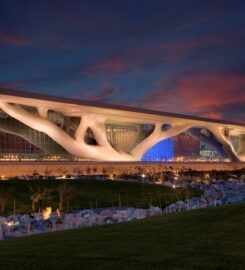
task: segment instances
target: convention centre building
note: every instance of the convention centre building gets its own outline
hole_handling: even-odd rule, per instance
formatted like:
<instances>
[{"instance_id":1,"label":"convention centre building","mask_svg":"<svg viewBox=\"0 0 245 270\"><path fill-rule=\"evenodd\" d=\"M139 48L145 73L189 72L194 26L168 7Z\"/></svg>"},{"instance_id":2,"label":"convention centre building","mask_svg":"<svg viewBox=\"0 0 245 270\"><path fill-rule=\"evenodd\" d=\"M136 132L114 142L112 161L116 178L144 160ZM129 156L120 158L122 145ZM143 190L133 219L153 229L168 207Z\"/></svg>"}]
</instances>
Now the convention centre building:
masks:
<instances>
[{"instance_id":1,"label":"convention centre building","mask_svg":"<svg viewBox=\"0 0 245 270\"><path fill-rule=\"evenodd\" d=\"M135 161L174 162L245 162L245 126L239 123L204 118L193 116L121 106L104 104L88 101L6 89L0 89L0 160L31 161L93 161L126 162Z\"/></svg>"}]
</instances>

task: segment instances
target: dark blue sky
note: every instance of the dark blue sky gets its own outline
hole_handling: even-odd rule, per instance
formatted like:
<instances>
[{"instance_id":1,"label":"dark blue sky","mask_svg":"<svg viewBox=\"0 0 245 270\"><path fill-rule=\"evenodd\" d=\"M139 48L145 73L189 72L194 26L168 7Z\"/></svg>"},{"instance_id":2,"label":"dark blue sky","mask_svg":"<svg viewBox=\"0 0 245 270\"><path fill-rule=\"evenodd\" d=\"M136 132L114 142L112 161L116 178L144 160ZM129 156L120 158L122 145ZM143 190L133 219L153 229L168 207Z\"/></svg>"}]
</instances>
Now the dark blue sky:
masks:
<instances>
[{"instance_id":1,"label":"dark blue sky","mask_svg":"<svg viewBox=\"0 0 245 270\"><path fill-rule=\"evenodd\" d=\"M245 1L206 0L190 1L125 0L49 1L1 0L0 5L0 87L59 95L131 106L135 106L159 110L240 121L245 121Z\"/></svg>"}]
</instances>

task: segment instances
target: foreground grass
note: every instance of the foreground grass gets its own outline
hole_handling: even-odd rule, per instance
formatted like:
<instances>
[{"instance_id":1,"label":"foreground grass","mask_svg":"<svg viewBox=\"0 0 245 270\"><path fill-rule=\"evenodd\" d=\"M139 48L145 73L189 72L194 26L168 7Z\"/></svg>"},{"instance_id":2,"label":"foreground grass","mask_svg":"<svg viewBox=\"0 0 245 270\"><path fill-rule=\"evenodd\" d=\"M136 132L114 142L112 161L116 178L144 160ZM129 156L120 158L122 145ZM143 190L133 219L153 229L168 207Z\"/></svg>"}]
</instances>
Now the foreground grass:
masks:
<instances>
[{"instance_id":1,"label":"foreground grass","mask_svg":"<svg viewBox=\"0 0 245 270\"><path fill-rule=\"evenodd\" d=\"M185 199L188 197L200 196L201 192L196 190L177 188L175 189L162 186L137 183L88 180L68 180L66 185L73 187L74 193L72 197L69 201L69 209L107 207L117 206L121 203L121 206L127 206L143 208L148 208L151 204L164 207L168 204L180 199ZM13 212L13 206L15 201L16 212L22 213L27 212L31 212L31 195L33 194L33 190L44 189L48 190L48 194L44 197L40 203L40 208L50 206L54 209L58 208L59 200L59 195L58 191L59 185L64 184L65 180L39 180L27 181L23 180L13 181L0 181L0 207L3 200L4 204L4 209L0 209L0 214ZM66 203L65 203L64 207L68 207Z\"/></svg>"},{"instance_id":2,"label":"foreground grass","mask_svg":"<svg viewBox=\"0 0 245 270\"><path fill-rule=\"evenodd\" d=\"M233 269L240 270L244 269L245 263L245 204L229 206L185 212L126 223L59 232L40 235L0 242L0 269L11 270L28 269L73 269L144 269L203 269L207 270L216 269Z\"/></svg>"}]
</instances>

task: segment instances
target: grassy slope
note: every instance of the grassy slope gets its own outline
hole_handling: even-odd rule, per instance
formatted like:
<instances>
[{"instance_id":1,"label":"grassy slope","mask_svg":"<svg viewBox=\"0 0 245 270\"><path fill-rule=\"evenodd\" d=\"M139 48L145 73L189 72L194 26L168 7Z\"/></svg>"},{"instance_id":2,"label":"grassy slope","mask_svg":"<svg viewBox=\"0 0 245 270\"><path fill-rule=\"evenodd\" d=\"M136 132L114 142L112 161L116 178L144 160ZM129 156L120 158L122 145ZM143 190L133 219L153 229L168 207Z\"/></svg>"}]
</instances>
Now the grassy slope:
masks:
<instances>
[{"instance_id":1,"label":"grassy slope","mask_svg":"<svg viewBox=\"0 0 245 270\"><path fill-rule=\"evenodd\" d=\"M99 269L189 269L230 269L244 269L245 263L245 203L240 205L220 207L180 213L121 224L102 226L47 234L0 242L0 269L26 269Z\"/></svg>"},{"instance_id":2,"label":"grassy slope","mask_svg":"<svg viewBox=\"0 0 245 270\"><path fill-rule=\"evenodd\" d=\"M175 189L163 186L133 183L105 181L97 181L93 180L81 181L67 180L68 184L74 187L75 194L70 203L71 208L87 208L96 207L105 207L118 206L119 202L119 194L120 194L122 206L128 206L141 207L145 208L149 207L150 202L154 205L161 205L163 206L179 199L185 199L188 194L189 198L201 193L199 191L191 190L187 192L186 190L181 188ZM16 212L31 212L31 192L29 186L33 186L35 190L39 187L49 189L49 196L45 197L42 202L42 207L52 206L55 210L58 206L59 199L58 192L58 186L64 183L64 180L44 180L24 181L20 180L18 181L0 181L0 204L2 195L6 197L6 202L5 213L11 213L13 210L13 201L16 200Z\"/></svg>"}]
</instances>

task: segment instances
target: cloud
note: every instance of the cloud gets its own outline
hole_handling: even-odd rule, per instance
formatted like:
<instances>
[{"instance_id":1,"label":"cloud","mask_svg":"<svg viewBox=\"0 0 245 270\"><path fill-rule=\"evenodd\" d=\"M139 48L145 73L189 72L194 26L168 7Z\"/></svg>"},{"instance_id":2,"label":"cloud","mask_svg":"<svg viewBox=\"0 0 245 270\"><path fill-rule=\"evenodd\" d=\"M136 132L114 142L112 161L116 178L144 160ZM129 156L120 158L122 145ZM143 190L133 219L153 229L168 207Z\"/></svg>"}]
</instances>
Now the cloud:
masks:
<instances>
[{"instance_id":1,"label":"cloud","mask_svg":"<svg viewBox=\"0 0 245 270\"><path fill-rule=\"evenodd\" d=\"M179 63L188 60L192 61L191 57L198 54L198 62L206 61L207 57L207 52L209 58L216 54L217 56L217 49L219 57L230 48L234 48L241 43L239 35L234 34L228 35L225 33L215 33L211 34L191 37L180 38L163 42L154 42L151 44L142 44L139 46L138 44L116 51L93 63L88 64L87 66L81 67L81 75L93 78L103 76L118 76L128 74L136 73L141 75L149 72L149 70L157 70L167 66L169 64Z\"/></svg>"},{"instance_id":2,"label":"cloud","mask_svg":"<svg viewBox=\"0 0 245 270\"><path fill-rule=\"evenodd\" d=\"M75 96L75 98L80 98L92 101L99 102L107 102L111 101L114 97L122 92L122 89L106 81L105 81L101 83L98 89L84 89L81 91L80 91L79 95Z\"/></svg>"},{"instance_id":3,"label":"cloud","mask_svg":"<svg viewBox=\"0 0 245 270\"><path fill-rule=\"evenodd\" d=\"M13 82L8 82L4 83L0 83L0 88L11 89L17 89L18 88L18 84Z\"/></svg>"},{"instance_id":4,"label":"cloud","mask_svg":"<svg viewBox=\"0 0 245 270\"><path fill-rule=\"evenodd\" d=\"M4 33L4 34L1 35L1 44L6 44L20 46L27 46L32 44L31 40L28 39L20 36L9 34Z\"/></svg>"},{"instance_id":5,"label":"cloud","mask_svg":"<svg viewBox=\"0 0 245 270\"><path fill-rule=\"evenodd\" d=\"M140 99L140 103L146 107L152 109L169 111L182 113L193 114L201 116L207 116L213 118L226 118L235 121L237 120L244 121L244 116L234 113L237 104L242 104L245 108L245 95L244 97L245 76L237 73L219 72L210 72L195 72L182 74L177 78L171 78L168 80L163 80L158 82L156 88L146 94ZM238 119L233 119L234 115Z\"/></svg>"},{"instance_id":6,"label":"cloud","mask_svg":"<svg viewBox=\"0 0 245 270\"><path fill-rule=\"evenodd\" d=\"M102 60L97 61L97 62L92 64L88 67L83 70L82 70L81 74L89 77L106 76L115 76L123 74L130 66L130 65L126 60L119 57L114 56L110 56L108 57L107 57Z\"/></svg>"},{"instance_id":7,"label":"cloud","mask_svg":"<svg viewBox=\"0 0 245 270\"><path fill-rule=\"evenodd\" d=\"M245 103L244 99L241 98L241 101L229 102L226 103L215 108L215 110L213 108L213 111L217 110L213 113L217 115L218 116L213 115L213 117L207 113L203 115L211 118L220 118L228 120L231 120L236 122L245 123Z\"/></svg>"},{"instance_id":8,"label":"cloud","mask_svg":"<svg viewBox=\"0 0 245 270\"><path fill-rule=\"evenodd\" d=\"M161 53L161 59L165 60L169 62L174 62L182 60L187 57L196 52L201 50L208 49L210 54L213 50L219 48L219 49L226 48L240 44L240 37L234 34L218 33L214 34L204 35L196 37L187 38L174 40L173 41L169 41L160 45L158 49Z\"/></svg>"}]
</instances>

